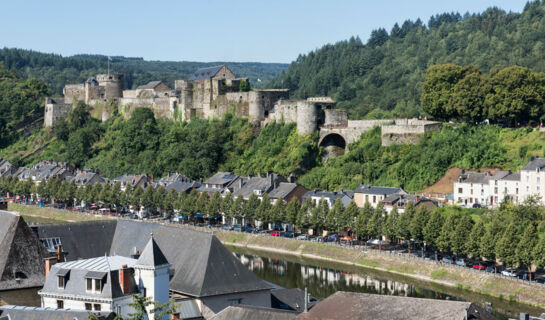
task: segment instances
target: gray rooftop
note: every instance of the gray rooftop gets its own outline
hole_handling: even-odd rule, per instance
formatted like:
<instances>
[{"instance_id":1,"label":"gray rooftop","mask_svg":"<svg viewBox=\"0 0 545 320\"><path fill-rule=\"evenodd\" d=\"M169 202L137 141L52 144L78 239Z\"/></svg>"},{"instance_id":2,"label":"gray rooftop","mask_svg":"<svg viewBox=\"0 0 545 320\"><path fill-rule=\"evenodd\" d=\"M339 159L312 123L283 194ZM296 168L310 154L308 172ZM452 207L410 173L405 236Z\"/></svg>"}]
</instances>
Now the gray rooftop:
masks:
<instances>
[{"instance_id":1,"label":"gray rooftop","mask_svg":"<svg viewBox=\"0 0 545 320\"><path fill-rule=\"evenodd\" d=\"M232 192L234 197L242 196L246 201L254 193L260 196L268 192L273 189L275 184L286 181L286 179L278 174L271 173L264 177L239 177L231 182L227 187Z\"/></svg>"},{"instance_id":2,"label":"gray rooftop","mask_svg":"<svg viewBox=\"0 0 545 320\"><path fill-rule=\"evenodd\" d=\"M511 173L503 178L502 180L513 181L520 181L521 178L520 173Z\"/></svg>"},{"instance_id":3,"label":"gray rooftop","mask_svg":"<svg viewBox=\"0 0 545 320\"><path fill-rule=\"evenodd\" d=\"M160 266L169 264L166 258L163 253L154 240L152 236L143 251L137 262L138 265L149 266Z\"/></svg>"},{"instance_id":4,"label":"gray rooftop","mask_svg":"<svg viewBox=\"0 0 545 320\"><path fill-rule=\"evenodd\" d=\"M6 211L0 211L0 290L23 288L41 286L44 280L44 276L43 259L48 256L46 249L20 215Z\"/></svg>"},{"instance_id":5,"label":"gray rooftop","mask_svg":"<svg viewBox=\"0 0 545 320\"><path fill-rule=\"evenodd\" d=\"M188 79L190 80L202 80L209 79L215 76L221 69L225 65L218 65L220 66L215 66L211 67L201 68L195 71L193 75Z\"/></svg>"},{"instance_id":6,"label":"gray rooftop","mask_svg":"<svg viewBox=\"0 0 545 320\"><path fill-rule=\"evenodd\" d=\"M304 319L323 320L328 319L347 320L357 319L368 320L420 320L424 319L447 320L464 320L468 319L489 320L497 320L496 318L484 310L469 302L415 298L409 297L345 292L339 291L316 304L309 312L300 314L297 319Z\"/></svg>"},{"instance_id":7,"label":"gray rooftop","mask_svg":"<svg viewBox=\"0 0 545 320\"><path fill-rule=\"evenodd\" d=\"M218 172L211 177L202 183L204 184L208 184L221 186L225 186L231 182L238 178L238 175L233 174L230 172Z\"/></svg>"},{"instance_id":8,"label":"gray rooftop","mask_svg":"<svg viewBox=\"0 0 545 320\"><path fill-rule=\"evenodd\" d=\"M42 320L46 319L65 320L85 320L89 319L90 311L82 311L66 309L59 309L45 308L22 306L5 305L0 307L0 319L5 319L2 317L10 317L6 319L15 320ZM113 313L93 313L99 316L99 320L113 319L114 315Z\"/></svg>"},{"instance_id":9,"label":"gray rooftop","mask_svg":"<svg viewBox=\"0 0 545 320\"><path fill-rule=\"evenodd\" d=\"M488 184L490 179L491 179L491 176L489 172L482 172L484 173L476 172L462 172L458 178L457 182L468 183L484 184Z\"/></svg>"},{"instance_id":10,"label":"gray rooftop","mask_svg":"<svg viewBox=\"0 0 545 320\"><path fill-rule=\"evenodd\" d=\"M112 221L99 221L83 222L55 225L43 225L36 227L40 238L55 237L60 237L67 261L102 256L106 253L113 255L130 256L136 252L142 252L148 243L150 232L174 271L174 275L170 282L170 290L196 297L210 296L238 292L267 290L271 287L256 276L225 248L213 234L182 228L151 223L132 221L114 220Z\"/></svg>"},{"instance_id":11,"label":"gray rooftop","mask_svg":"<svg viewBox=\"0 0 545 320\"><path fill-rule=\"evenodd\" d=\"M162 83L162 81L151 81L146 84L138 87L136 88L138 89L154 89Z\"/></svg>"},{"instance_id":12,"label":"gray rooftop","mask_svg":"<svg viewBox=\"0 0 545 320\"><path fill-rule=\"evenodd\" d=\"M298 185L297 183L281 182L280 182L275 189L274 189L269 193L269 197L272 199L285 199L292 191L296 189Z\"/></svg>"},{"instance_id":13,"label":"gray rooftop","mask_svg":"<svg viewBox=\"0 0 545 320\"><path fill-rule=\"evenodd\" d=\"M241 305L231 306L223 310L210 318L210 320L295 320L297 316L297 312L276 309L261 307Z\"/></svg>"},{"instance_id":14,"label":"gray rooftop","mask_svg":"<svg viewBox=\"0 0 545 320\"><path fill-rule=\"evenodd\" d=\"M531 157L529 163L525 166L522 169L522 170L527 171L534 171L538 169L541 170L544 168L545 168L545 158L543 158Z\"/></svg>"},{"instance_id":15,"label":"gray rooftop","mask_svg":"<svg viewBox=\"0 0 545 320\"><path fill-rule=\"evenodd\" d=\"M386 195L398 193L405 194L407 193L401 188L385 187L384 187L361 184L355 189L355 193L369 194L378 195Z\"/></svg>"}]
</instances>

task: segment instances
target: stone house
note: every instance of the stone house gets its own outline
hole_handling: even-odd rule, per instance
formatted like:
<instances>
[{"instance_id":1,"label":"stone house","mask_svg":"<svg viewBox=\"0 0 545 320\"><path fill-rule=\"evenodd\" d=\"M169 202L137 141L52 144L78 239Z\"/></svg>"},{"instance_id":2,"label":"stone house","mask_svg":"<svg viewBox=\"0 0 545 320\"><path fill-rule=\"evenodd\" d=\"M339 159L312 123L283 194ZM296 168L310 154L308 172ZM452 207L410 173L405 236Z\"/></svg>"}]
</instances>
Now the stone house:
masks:
<instances>
[{"instance_id":1,"label":"stone house","mask_svg":"<svg viewBox=\"0 0 545 320\"><path fill-rule=\"evenodd\" d=\"M226 187L240 176L234 174L230 172L218 172L211 177L204 181L201 186L196 190L201 193L203 192L207 192L212 196L216 191L222 193L223 193Z\"/></svg>"},{"instance_id":2,"label":"stone house","mask_svg":"<svg viewBox=\"0 0 545 320\"><path fill-rule=\"evenodd\" d=\"M303 201L303 196L309 191L301 185L297 183L287 182L280 182L274 189L269 192L269 196L272 204L279 200L283 201L287 204L293 198L297 199L301 204Z\"/></svg>"}]
</instances>

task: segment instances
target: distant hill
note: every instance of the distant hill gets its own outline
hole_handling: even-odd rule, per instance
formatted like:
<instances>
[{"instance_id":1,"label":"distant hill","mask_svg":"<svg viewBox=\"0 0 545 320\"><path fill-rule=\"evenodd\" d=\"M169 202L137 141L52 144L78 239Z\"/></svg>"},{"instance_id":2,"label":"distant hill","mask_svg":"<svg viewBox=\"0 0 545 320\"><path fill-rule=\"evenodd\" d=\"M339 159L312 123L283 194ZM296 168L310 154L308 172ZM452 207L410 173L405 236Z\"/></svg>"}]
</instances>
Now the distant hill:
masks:
<instances>
[{"instance_id":1,"label":"distant hill","mask_svg":"<svg viewBox=\"0 0 545 320\"><path fill-rule=\"evenodd\" d=\"M444 13L432 16L426 25L420 20L413 21L409 20L396 25L389 31L382 29L374 30L366 43L356 37L333 44L329 44L307 54L301 55L291 64L286 72L271 81L268 86L275 88L286 87L291 89L294 97L304 97L316 95L330 95L335 97L341 107L346 108L352 118L368 117L373 118L400 116L412 116L421 114L420 99L425 70L430 66L445 63L453 63L459 65L475 65L486 73L496 68L518 65L527 67L535 71L545 71L545 1L538 1L527 2L522 13L508 13L498 8L491 8L479 14Z\"/></svg>"},{"instance_id":2,"label":"distant hill","mask_svg":"<svg viewBox=\"0 0 545 320\"><path fill-rule=\"evenodd\" d=\"M106 73L108 57L103 55L77 55L65 57L57 54L40 53L35 51L12 48L2 48L0 52L0 60L11 70L16 70L23 78L35 78L46 83L53 93L60 94L65 84L83 82L88 78L99 73ZM225 64L239 77L249 77L253 86L262 86L274 77L278 76L289 65L280 63L234 62L207 62L209 63L182 61L178 62L170 61L147 61L141 58L114 56L111 63L111 72L125 73L125 88L133 88L153 80L162 80L172 87L175 79L187 79L196 69L204 67ZM261 82L256 81L259 77Z\"/></svg>"}]
</instances>

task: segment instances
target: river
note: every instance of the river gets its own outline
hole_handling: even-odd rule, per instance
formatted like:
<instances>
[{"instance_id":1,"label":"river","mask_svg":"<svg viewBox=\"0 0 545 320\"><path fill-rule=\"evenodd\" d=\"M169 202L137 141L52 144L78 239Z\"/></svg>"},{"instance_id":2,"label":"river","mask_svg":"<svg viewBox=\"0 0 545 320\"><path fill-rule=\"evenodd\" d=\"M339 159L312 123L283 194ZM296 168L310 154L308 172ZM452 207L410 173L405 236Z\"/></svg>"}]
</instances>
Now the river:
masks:
<instances>
[{"instance_id":1,"label":"river","mask_svg":"<svg viewBox=\"0 0 545 320\"><path fill-rule=\"evenodd\" d=\"M378 272L367 268L301 258L294 256L285 256L227 246L240 260L244 264L259 277L274 284L287 288L298 288L303 289L307 287L312 296L319 299L323 299L337 291L344 291L436 299L472 301L489 310L500 319L507 319L511 317L518 319L520 311L536 315L541 314L544 310L505 300L483 295L457 288L446 287L385 272Z\"/></svg>"}]
</instances>

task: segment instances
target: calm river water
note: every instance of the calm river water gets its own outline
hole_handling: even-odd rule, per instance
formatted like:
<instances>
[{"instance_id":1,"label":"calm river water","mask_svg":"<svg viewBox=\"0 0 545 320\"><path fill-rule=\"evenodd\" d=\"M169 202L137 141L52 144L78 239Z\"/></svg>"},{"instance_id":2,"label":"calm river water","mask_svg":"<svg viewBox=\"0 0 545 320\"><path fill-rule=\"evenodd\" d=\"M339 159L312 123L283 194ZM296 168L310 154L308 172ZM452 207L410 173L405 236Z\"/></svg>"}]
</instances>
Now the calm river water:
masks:
<instances>
[{"instance_id":1,"label":"calm river water","mask_svg":"<svg viewBox=\"0 0 545 320\"><path fill-rule=\"evenodd\" d=\"M246 266L262 279L283 287L304 289L306 287L313 296L319 299L327 297L337 291L344 291L425 298L473 301L490 310L496 316L500 319L506 319L510 316L518 319L519 312L527 312L536 316L545 311L523 305L454 288L445 287L388 273L376 272L372 270L358 267L332 263L325 263L321 261L304 259L292 256L284 256L236 248L227 246L241 261ZM492 305L487 307L487 301Z\"/></svg>"}]
</instances>

